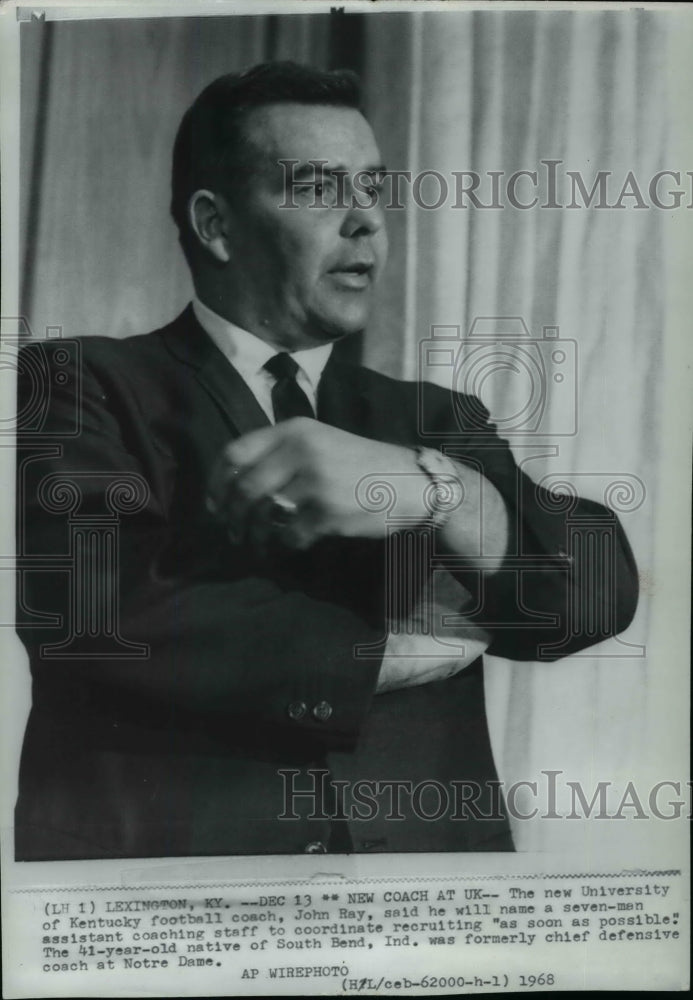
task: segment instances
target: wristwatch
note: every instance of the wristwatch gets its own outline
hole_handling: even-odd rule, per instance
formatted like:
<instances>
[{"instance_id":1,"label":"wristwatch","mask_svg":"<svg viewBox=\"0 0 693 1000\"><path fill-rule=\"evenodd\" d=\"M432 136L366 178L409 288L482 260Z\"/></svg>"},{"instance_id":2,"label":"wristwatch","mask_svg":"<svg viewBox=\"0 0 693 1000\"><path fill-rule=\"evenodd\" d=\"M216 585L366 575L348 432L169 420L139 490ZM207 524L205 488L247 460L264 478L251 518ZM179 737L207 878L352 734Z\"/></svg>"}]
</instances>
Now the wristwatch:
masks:
<instances>
[{"instance_id":1,"label":"wristwatch","mask_svg":"<svg viewBox=\"0 0 693 1000\"><path fill-rule=\"evenodd\" d=\"M419 446L415 450L416 465L427 477L430 483L425 492L424 501L429 511L427 523L436 529L442 528L454 510L458 508L464 499L464 491L460 477L453 462L446 456L437 450Z\"/></svg>"}]
</instances>

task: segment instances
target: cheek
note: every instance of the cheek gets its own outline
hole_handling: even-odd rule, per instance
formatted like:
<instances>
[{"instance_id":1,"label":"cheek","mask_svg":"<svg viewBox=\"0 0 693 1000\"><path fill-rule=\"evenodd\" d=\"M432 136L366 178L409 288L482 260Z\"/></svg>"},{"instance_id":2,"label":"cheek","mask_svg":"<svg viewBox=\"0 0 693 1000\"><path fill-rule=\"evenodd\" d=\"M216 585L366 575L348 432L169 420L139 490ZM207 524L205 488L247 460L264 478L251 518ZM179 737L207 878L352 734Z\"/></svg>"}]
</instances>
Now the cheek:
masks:
<instances>
[{"instance_id":1,"label":"cheek","mask_svg":"<svg viewBox=\"0 0 693 1000\"><path fill-rule=\"evenodd\" d=\"M305 211L288 209L271 213L263 213L261 219L256 219L256 244L263 254L267 269L271 271L273 281L278 283L289 293L303 299L321 294L321 283L339 247L339 234L336 220Z\"/></svg>"},{"instance_id":2,"label":"cheek","mask_svg":"<svg viewBox=\"0 0 693 1000\"><path fill-rule=\"evenodd\" d=\"M268 240L268 249L275 269L282 281L295 286L303 286L312 284L320 273L321 267L321 256L311 242L302 237L301 233L285 230L280 232L275 232Z\"/></svg>"},{"instance_id":3,"label":"cheek","mask_svg":"<svg viewBox=\"0 0 693 1000\"><path fill-rule=\"evenodd\" d=\"M336 229L336 222L318 214L318 210L311 216L311 209L286 221L284 225L276 227L274 238L281 247L282 253L289 267L295 271L299 271L308 276L324 273L338 250L339 235Z\"/></svg>"},{"instance_id":4,"label":"cheek","mask_svg":"<svg viewBox=\"0 0 693 1000\"><path fill-rule=\"evenodd\" d=\"M282 256L284 264L284 276L288 283L305 298L326 293L328 286L325 277L328 265L326 254L313 244L307 245L302 241L298 240L287 244L286 251Z\"/></svg>"}]
</instances>

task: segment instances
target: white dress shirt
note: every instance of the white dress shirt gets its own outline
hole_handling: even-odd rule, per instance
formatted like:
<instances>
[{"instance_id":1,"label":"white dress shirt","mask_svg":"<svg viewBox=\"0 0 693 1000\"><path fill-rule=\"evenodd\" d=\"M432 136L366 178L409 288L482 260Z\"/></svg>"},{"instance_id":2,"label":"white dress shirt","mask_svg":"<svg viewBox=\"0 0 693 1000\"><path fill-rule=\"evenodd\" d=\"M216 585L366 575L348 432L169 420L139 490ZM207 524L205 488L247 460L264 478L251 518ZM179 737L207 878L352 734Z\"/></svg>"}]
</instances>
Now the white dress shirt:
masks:
<instances>
[{"instance_id":1,"label":"white dress shirt","mask_svg":"<svg viewBox=\"0 0 693 1000\"><path fill-rule=\"evenodd\" d=\"M465 619L460 610L469 598L469 593L448 571L436 570L407 622L388 621L389 629L378 691L383 691L446 678L473 662L488 646L491 637L484 630ZM275 422L270 390L276 380L263 366L279 351L260 338L223 318L195 297L192 304L197 320L219 349L245 381L270 421ZM296 381L305 392L315 412L319 382L334 345L327 344L291 353L298 366ZM447 622L452 616L454 624Z\"/></svg>"},{"instance_id":2,"label":"white dress shirt","mask_svg":"<svg viewBox=\"0 0 693 1000\"><path fill-rule=\"evenodd\" d=\"M274 424L274 416L271 394L275 379L263 366L278 353L277 349L253 334L239 327L217 314L195 297L193 301L193 309L198 321L216 345L245 381L270 421ZM299 367L296 376L296 381L305 393L316 413L317 391L321 375L332 351L332 343L291 353Z\"/></svg>"}]
</instances>

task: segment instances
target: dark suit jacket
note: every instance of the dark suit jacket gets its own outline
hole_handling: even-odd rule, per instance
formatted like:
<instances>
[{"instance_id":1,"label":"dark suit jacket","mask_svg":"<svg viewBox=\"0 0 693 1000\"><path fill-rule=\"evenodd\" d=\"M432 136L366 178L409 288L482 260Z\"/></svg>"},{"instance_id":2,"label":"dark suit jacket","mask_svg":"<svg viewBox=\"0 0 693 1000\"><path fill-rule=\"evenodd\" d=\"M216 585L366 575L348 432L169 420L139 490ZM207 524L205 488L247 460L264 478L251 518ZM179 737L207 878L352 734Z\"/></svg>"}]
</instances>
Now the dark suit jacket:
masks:
<instances>
[{"instance_id":1,"label":"dark suit jacket","mask_svg":"<svg viewBox=\"0 0 693 1000\"><path fill-rule=\"evenodd\" d=\"M122 341L97 337L32 345L23 351L20 366L18 630L30 653L34 700L24 742L16 817L16 857L25 860L101 857L290 853L322 847L363 851L492 850L507 844L507 830L487 731L481 660L447 681L376 695L388 600L384 541L325 539L307 553L279 555L261 564L249 550L231 544L204 507L210 467L227 440L268 422L250 391L187 311L167 328ZM555 659L625 628L638 601L635 568L627 542L612 512L585 500L561 505L522 474L479 402L429 385L399 382L369 370L329 361L319 387L318 419L366 437L412 446L422 442L417 414L425 407L428 446L454 445L454 458L475 465L501 491L511 516L509 556L499 572L483 581L458 559L450 567L475 598L466 612L492 632L490 652L517 660ZM309 796L286 799L286 788L315 789L319 770L361 791L360 817L337 823L329 781L322 804ZM430 779L458 789L440 820L428 821L413 815L407 791ZM373 816L374 781L408 781L398 812L386 785ZM604 567L580 539L597 530L609 536ZM435 812L435 793L421 808ZM472 798L476 808L460 808L459 801Z\"/></svg>"}]
</instances>

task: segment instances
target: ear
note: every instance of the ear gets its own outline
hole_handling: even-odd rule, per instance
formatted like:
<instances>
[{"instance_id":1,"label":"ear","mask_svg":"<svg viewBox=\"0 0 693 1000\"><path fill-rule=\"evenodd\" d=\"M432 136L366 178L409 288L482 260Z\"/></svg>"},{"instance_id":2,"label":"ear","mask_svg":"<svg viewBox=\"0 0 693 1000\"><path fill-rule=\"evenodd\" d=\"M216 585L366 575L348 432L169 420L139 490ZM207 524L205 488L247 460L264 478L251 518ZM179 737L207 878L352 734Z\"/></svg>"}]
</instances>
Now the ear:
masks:
<instances>
[{"instance_id":1,"label":"ear","mask_svg":"<svg viewBox=\"0 0 693 1000\"><path fill-rule=\"evenodd\" d=\"M201 189L195 192L191 197L188 204L188 214L191 227L195 234L200 245L220 263L228 263L230 259L228 243L228 205L222 196L205 189Z\"/></svg>"}]
</instances>

